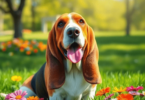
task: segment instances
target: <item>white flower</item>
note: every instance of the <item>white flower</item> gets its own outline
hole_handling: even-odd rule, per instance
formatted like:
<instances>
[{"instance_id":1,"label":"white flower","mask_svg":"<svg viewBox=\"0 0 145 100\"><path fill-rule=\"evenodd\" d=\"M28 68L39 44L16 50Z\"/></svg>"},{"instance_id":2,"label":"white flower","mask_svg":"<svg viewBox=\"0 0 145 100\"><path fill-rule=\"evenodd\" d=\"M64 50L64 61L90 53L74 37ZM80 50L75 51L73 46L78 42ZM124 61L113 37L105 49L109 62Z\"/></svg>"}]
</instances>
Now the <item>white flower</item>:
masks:
<instances>
[{"instance_id":1,"label":"white flower","mask_svg":"<svg viewBox=\"0 0 145 100\"><path fill-rule=\"evenodd\" d=\"M142 94L145 95L145 91L142 91Z\"/></svg>"},{"instance_id":2,"label":"white flower","mask_svg":"<svg viewBox=\"0 0 145 100\"><path fill-rule=\"evenodd\" d=\"M9 52L9 56L13 56L15 54L13 52Z\"/></svg>"},{"instance_id":3,"label":"white flower","mask_svg":"<svg viewBox=\"0 0 145 100\"><path fill-rule=\"evenodd\" d=\"M117 100L117 98L113 98L110 100Z\"/></svg>"}]
</instances>

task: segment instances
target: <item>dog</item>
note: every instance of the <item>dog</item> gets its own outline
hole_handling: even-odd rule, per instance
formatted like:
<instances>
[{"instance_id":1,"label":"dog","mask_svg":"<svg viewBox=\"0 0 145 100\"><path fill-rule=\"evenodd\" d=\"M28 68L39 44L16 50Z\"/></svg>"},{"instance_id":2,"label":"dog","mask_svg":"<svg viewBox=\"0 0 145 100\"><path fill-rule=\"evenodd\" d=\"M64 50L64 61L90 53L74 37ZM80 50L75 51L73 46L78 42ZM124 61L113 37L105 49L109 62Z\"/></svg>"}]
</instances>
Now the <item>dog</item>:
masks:
<instances>
[{"instance_id":1,"label":"dog","mask_svg":"<svg viewBox=\"0 0 145 100\"><path fill-rule=\"evenodd\" d=\"M24 91L28 91L26 97L33 96L37 96L41 98L52 100L86 100L89 98L94 98L97 85L98 84L102 82L101 76L100 74L98 65L99 53L94 33L91 27L90 27L82 16L78 14L73 12L74 13L65 14L61 15L56 21L53 27L48 36L47 46L46 53L46 62L35 75L30 76L27 80L25 80L23 84L20 88L20 90Z\"/></svg>"}]
</instances>

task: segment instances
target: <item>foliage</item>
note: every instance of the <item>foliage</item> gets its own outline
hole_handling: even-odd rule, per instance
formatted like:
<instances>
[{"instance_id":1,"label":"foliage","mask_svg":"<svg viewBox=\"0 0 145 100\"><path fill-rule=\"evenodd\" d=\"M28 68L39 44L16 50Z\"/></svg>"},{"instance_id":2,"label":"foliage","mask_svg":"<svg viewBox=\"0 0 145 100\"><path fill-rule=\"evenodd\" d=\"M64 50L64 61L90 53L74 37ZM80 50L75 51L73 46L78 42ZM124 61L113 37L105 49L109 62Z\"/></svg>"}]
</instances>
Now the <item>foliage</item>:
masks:
<instances>
[{"instance_id":1,"label":"foliage","mask_svg":"<svg viewBox=\"0 0 145 100\"><path fill-rule=\"evenodd\" d=\"M59 15L65 13L75 12L79 13L85 18L89 25L93 27L94 29L105 30L113 30L117 31L120 30L124 30L126 26L125 18L126 12L126 7L125 0L81 0L38 0L26 0L26 4L25 5L23 14L22 18L23 24L24 29L31 29L32 25L31 23L32 21L32 12L31 10L32 4L34 1L36 2L36 6L34 7L35 15L34 19L35 23L35 30L40 30L41 28L41 18L50 16L54 16ZM130 0L130 7L131 11L133 8L132 21L132 29L135 30L145 30L145 22L144 18L145 14L143 13L145 10L145 6L141 6L145 4L144 0ZM5 26L4 24L5 29L12 29L12 20L10 20L10 15L4 15L5 19ZM49 25L49 29L51 26L52 25ZM134 9L135 7L135 11Z\"/></svg>"}]
</instances>

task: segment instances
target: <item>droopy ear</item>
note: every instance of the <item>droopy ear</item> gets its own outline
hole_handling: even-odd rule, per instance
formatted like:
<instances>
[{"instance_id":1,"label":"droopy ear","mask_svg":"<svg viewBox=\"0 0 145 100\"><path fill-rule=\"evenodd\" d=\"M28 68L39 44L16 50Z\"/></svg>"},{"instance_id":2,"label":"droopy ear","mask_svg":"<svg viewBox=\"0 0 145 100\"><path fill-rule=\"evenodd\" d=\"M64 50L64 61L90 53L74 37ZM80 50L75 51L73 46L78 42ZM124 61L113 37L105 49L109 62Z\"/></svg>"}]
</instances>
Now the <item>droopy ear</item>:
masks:
<instances>
[{"instance_id":1,"label":"droopy ear","mask_svg":"<svg viewBox=\"0 0 145 100\"><path fill-rule=\"evenodd\" d=\"M91 27L89 25L87 28L87 39L86 43L85 48L83 59L82 65L83 73L84 77L86 81L92 84L98 84L102 82L101 76L99 70L98 64L99 54L98 48L96 43L94 33Z\"/></svg>"},{"instance_id":2,"label":"droopy ear","mask_svg":"<svg viewBox=\"0 0 145 100\"><path fill-rule=\"evenodd\" d=\"M57 46L56 38L55 27L53 27L53 28L50 32L48 38L47 44L46 55L46 61L47 59L46 67L48 67L48 73L46 73L48 76L48 83L49 89L55 89L59 88L64 84L65 78L65 72L62 58L63 58L61 53L60 52L60 51Z\"/></svg>"}]
</instances>

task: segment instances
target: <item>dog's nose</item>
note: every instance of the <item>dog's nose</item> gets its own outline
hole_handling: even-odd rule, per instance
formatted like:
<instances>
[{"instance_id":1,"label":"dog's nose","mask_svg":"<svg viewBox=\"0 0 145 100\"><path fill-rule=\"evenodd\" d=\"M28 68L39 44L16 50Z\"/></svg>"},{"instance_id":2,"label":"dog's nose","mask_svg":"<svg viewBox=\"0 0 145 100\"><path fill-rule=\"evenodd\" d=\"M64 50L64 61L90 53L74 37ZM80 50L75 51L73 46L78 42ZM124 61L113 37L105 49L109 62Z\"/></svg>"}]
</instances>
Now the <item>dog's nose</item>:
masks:
<instances>
[{"instance_id":1,"label":"dog's nose","mask_svg":"<svg viewBox=\"0 0 145 100\"><path fill-rule=\"evenodd\" d=\"M67 32L68 36L71 38L77 38L78 37L80 33L79 29L75 27L72 27L68 29Z\"/></svg>"}]
</instances>

